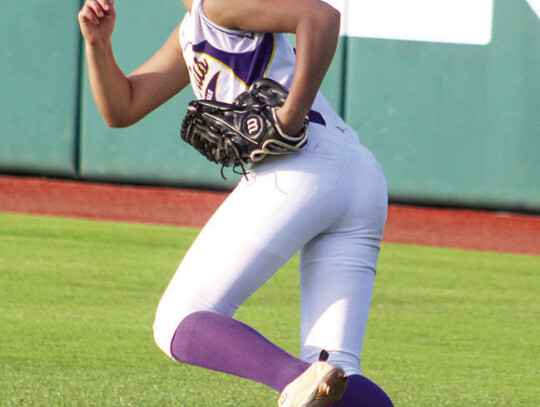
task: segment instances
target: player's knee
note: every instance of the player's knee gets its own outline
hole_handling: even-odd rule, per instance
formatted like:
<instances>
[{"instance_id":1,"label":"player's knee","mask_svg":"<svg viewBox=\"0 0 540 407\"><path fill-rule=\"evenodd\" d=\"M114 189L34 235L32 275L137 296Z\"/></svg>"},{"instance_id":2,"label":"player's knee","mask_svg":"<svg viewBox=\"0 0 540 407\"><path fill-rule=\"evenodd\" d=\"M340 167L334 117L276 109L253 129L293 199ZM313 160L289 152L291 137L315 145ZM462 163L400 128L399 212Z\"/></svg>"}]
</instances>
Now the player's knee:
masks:
<instances>
[{"instance_id":1,"label":"player's knee","mask_svg":"<svg viewBox=\"0 0 540 407\"><path fill-rule=\"evenodd\" d=\"M205 311L191 313L184 317L178 322L159 316L159 312L156 316L153 328L154 340L159 349L172 359L180 362L189 363L189 355L185 355L186 341L197 328L198 315L209 313Z\"/></svg>"},{"instance_id":2,"label":"player's knee","mask_svg":"<svg viewBox=\"0 0 540 407\"><path fill-rule=\"evenodd\" d=\"M179 361L183 361L174 354L173 349L173 339L178 343L184 339L185 335L177 332L179 327L186 319L191 320L190 316L199 313L196 311L202 311L198 307L191 305L189 306L179 307L173 311L170 307L166 307L159 305L156 314L153 327L153 332L154 340L159 349L171 358Z\"/></svg>"},{"instance_id":3,"label":"player's knee","mask_svg":"<svg viewBox=\"0 0 540 407\"><path fill-rule=\"evenodd\" d=\"M169 339L167 335L164 335L163 331L158 325L157 327L154 323L153 337L154 335L154 341L158 348L163 352L170 357L171 357L170 351L170 347L171 339Z\"/></svg>"},{"instance_id":4,"label":"player's knee","mask_svg":"<svg viewBox=\"0 0 540 407\"><path fill-rule=\"evenodd\" d=\"M154 340L158 348L164 353L171 358L173 358L171 351L171 345L176 329L177 323L171 321L170 318L167 318L158 311L155 318L153 328L153 334Z\"/></svg>"}]
</instances>

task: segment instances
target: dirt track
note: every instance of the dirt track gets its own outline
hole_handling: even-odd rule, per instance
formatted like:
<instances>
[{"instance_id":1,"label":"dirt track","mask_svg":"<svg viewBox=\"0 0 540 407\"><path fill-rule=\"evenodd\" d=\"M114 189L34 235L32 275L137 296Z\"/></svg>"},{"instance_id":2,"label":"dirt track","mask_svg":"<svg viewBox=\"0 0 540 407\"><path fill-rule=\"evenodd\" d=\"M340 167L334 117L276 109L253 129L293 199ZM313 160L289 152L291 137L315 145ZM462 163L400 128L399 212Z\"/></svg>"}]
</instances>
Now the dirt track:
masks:
<instances>
[{"instance_id":1,"label":"dirt track","mask_svg":"<svg viewBox=\"0 0 540 407\"><path fill-rule=\"evenodd\" d=\"M166 188L119 186L69 181L19 177L0 177L0 212L8 212L51 215L107 220L200 227L206 222L213 212L228 195L223 193ZM384 240L391 242L526 254L540 256L540 217L467 210L447 210L401 206L390 206Z\"/></svg>"}]
</instances>

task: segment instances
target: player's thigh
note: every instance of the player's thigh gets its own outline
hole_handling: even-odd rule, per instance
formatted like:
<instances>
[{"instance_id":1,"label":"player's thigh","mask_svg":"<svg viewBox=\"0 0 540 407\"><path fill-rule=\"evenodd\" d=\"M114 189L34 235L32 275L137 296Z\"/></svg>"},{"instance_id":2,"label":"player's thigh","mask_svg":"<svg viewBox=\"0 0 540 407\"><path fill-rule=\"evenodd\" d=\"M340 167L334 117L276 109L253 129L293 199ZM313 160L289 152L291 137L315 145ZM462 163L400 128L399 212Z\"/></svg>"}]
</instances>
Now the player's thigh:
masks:
<instances>
[{"instance_id":1,"label":"player's thigh","mask_svg":"<svg viewBox=\"0 0 540 407\"><path fill-rule=\"evenodd\" d=\"M175 273L162 296L157 309L154 324L154 337L158 345L165 353L169 354L170 343L178 326L183 319L192 313L199 311L209 311L232 317L240 305L270 278L283 264L286 260L254 245L244 242L239 245L219 243L213 240L207 241L199 239L188 252Z\"/></svg>"}]
</instances>

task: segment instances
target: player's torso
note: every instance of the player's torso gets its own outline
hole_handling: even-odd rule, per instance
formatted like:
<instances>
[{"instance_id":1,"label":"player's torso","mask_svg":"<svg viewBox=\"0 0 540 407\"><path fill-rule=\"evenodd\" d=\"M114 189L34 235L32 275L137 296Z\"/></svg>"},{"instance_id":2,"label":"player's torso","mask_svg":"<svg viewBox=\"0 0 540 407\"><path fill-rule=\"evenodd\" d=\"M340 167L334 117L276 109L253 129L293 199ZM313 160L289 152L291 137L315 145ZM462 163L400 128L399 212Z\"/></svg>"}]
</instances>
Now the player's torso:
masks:
<instances>
[{"instance_id":1,"label":"player's torso","mask_svg":"<svg viewBox=\"0 0 540 407\"><path fill-rule=\"evenodd\" d=\"M182 22L179 38L184 58L189 70L193 91L198 99L213 100L230 103L238 95L246 90L256 80L265 77L273 79L289 89L292 83L296 60L295 50L290 44L286 34L245 32L228 30L213 23L205 15L203 9L203 0L193 0L191 12L187 14ZM334 110L323 95L319 91L309 116L310 124L323 126L331 131L324 134L331 134L333 129L339 129L340 134L350 133L349 138L357 139L353 131Z\"/></svg>"},{"instance_id":2,"label":"player's torso","mask_svg":"<svg viewBox=\"0 0 540 407\"><path fill-rule=\"evenodd\" d=\"M201 0L194 0L191 12L184 18L180 32L180 39L185 61L188 67L191 78L192 87L197 98L230 102L240 93L246 90L254 81L263 77L271 77L289 88L294 71L295 59L294 51L283 34L243 32L227 30L212 23L204 14Z\"/></svg>"}]
</instances>

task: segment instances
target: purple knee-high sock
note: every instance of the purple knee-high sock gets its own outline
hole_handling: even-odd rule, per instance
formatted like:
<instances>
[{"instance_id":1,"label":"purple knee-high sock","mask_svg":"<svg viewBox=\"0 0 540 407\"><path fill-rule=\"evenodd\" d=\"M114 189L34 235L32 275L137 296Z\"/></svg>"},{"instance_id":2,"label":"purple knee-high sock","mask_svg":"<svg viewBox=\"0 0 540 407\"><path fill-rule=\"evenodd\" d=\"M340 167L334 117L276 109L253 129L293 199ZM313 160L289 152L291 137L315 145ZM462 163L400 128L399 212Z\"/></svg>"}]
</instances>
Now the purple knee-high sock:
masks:
<instances>
[{"instance_id":1,"label":"purple knee-high sock","mask_svg":"<svg viewBox=\"0 0 540 407\"><path fill-rule=\"evenodd\" d=\"M349 375L348 385L345 393L342 402L333 407L393 407L393 403L385 392L377 385L365 377L358 375Z\"/></svg>"},{"instance_id":2,"label":"purple knee-high sock","mask_svg":"<svg viewBox=\"0 0 540 407\"><path fill-rule=\"evenodd\" d=\"M257 381L281 392L285 386L306 370L310 365L291 355L275 345L247 325L228 317L211 312L201 311L189 315L179 324L171 344L171 353L179 361Z\"/></svg>"}]
</instances>

